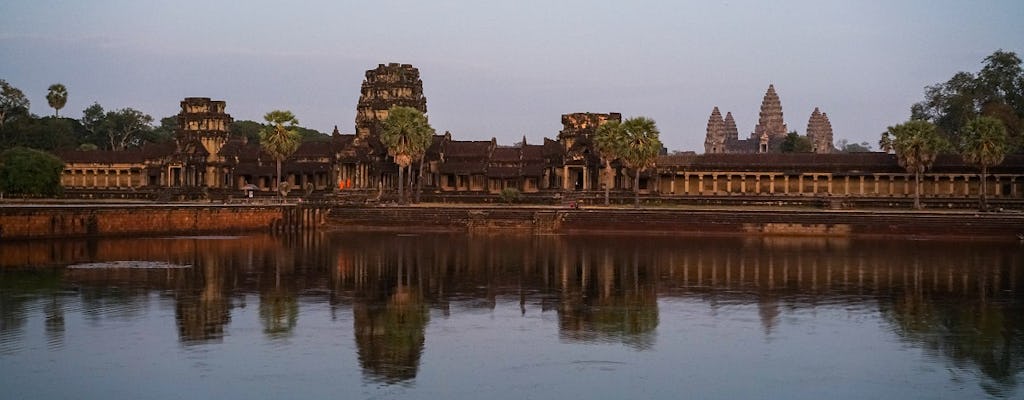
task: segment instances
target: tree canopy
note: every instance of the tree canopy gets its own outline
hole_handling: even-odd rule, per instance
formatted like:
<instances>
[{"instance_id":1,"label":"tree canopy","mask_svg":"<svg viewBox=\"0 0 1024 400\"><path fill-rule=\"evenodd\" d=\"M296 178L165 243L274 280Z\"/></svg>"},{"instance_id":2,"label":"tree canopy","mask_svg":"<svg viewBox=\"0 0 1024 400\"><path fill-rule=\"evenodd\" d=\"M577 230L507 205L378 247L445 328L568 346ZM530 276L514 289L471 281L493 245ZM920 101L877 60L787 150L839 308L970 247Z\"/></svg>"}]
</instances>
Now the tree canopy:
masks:
<instances>
[{"instance_id":1,"label":"tree canopy","mask_svg":"<svg viewBox=\"0 0 1024 400\"><path fill-rule=\"evenodd\" d=\"M16 147L0 153L0 191L10 194L34 196L52 196L60 194L62 190L60 178L63 168L63 162L56 157L46 152L20 147Z\"/></svg>"},{"instance_id":2,"label":"tree canopy","mask_svg":"<svg viewBox=\"0 0 1024 400\"><path fill-rule=\"evenodd\" d=\"M49 86L47 96L46 96L48 103L55 111L54 116L59 116L59 110L65 106L68 98L68 93L66 87L62 84L56 83Z\"/></svg>"},{"instance_id":3,"label":"tree canopy","mask_svg":"<svg viewBox=\"0 0 1024 400\"><path fill-rule=\"evenodd\" d=\"M382 129L380 135L381 142L387 147L389 155L393 157L395 162L399 167L399 180L398 184L400 201L404 201L403 192L403 170L409 167L414 161L421 160L430 144L435 131L430 125L425 115L417 109L404 106L393 106L389 111L387 116L382 122Z\"/></svg>"},{"instance_id":4,"label":"tree canopy","mask_svg":"<svg viewBox=\"0 0 1024 400\"><path fill-rule=\"evenodd\" d=\"M24 117L29 116L29 110L30 102L21 90L9 84L4 80L0 79L0 128L4 128L7 123L20 117Z\"/></svg>"},{"instance_id":5,"label":"tree canopy","mask_svg":"<svg viewBox=\"0 0 1024 400\"><path fill-rule=\"evenodd\" d=\"M981 172L980 206L982 210L987 209L987 197L986 178L988 167L1001 164L1007 152L1007 136L1005 128L1000 120L992 117L980 116L968 122L962 129L962 136L959 150L964 161L979 168Z\"/></svg>"},{"instance_id":6,"label":"tree canopy","mask_svg":"<svg viewBox=\"0 0 1024 400\"><path fill-rule=\"evenodd\" d=\"M812 145L810 139L805 136L800 136L797 132L793 131L788 133L781 144L780 147L781 152L786 153L808 153L812 152Z\"/></svg>"},{"instance_id":7,"label":"tree canopy","mask_svg":"<svg viewBox=\"0 0 1024 400\"><path fill-rule=\"evenodd\" d=\"M298 149L301 139L297 131L294 129L298 123L297 119L291 111L283 110L274 110L264 114L264 120L268 123L260 133L260 144L264 152L274 158L277 164L277 173L275 183L276 187L277 181L281 181L281 163Z\"/></svg>"},{"instance_id":8,"label":"tree canopy","mask_svg":"<svg viewBox=\"0 0 1024 400\"><path fill-rule=\"evenodd\" d=\"M932 122L937 126L939 131L949 139L951 143L958 145L962 137L962 128L978 116L987 116L999 119L1007 130L1009 151L1014 152L1024 151L1024 70L1021 59L1013 52L998 50L984 59L984 65L979 73L959 72L945 82L926 87L924 100L913 105L911 111L911 118Z\"/></svg>"},{"instance_id":9,"label":"tree canopy","mask_svg":"<svg viewBox=\"0 0 1024 400\"><path fill-rule=\"evenodd\" d=\"M915 191L914 208L921 208L920 199L920 180L924 172L931 167L939 153L947 148L948 142L938 132L935 125L929 122L921 120L912 120L895 126L891 126L883 133L879 144L882 150L887 152L891 151L896 154L899 164L915 177Z\"/></svg>"},{"instance_id":10,"label":"tree canopy","mask_svg":"<svg viewBox=\"0 0 1024 400\"><path fill-rule=\"evenodd\" d=\"M624 164L633 170L634 179L635 206L639 208L639 191L640 175L643 170L652 166L662 147L655 121L647 117L640 116L626 119L621 125L621 137L614 141L618 149L614 152Z\"/></svg>"}]
</instances>

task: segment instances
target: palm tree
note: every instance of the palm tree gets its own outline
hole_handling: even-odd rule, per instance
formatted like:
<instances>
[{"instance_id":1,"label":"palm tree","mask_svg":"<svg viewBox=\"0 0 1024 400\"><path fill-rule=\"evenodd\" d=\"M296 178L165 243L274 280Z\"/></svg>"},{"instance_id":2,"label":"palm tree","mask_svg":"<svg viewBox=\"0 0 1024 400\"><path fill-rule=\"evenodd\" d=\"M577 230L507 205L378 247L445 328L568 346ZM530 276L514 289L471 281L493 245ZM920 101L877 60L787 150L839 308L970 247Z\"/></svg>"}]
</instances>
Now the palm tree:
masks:
<instances>
[{"instance_id":1,"label":"palm tree","mask_svg":"<svg viewBox=\"0 0 1024 400\"><path fill-rule=\"evenodd\" d=\"M920 196L921 179L924 173L934 162L938 154L948 146L947 142L937 131L936 127L932 123L922 120L912 120L902 124L888 127L887 131L883 133L879 144L882 150L887 152L891 151L895 152L900 165L915 176L915 192L914 205L915 209L921 209Z\"/></svg>"},{"instance_id":2,"label":"palm tree","mask_svg":"<svg viewBox=\"0 0 1024 400\"><path fill-rule=\"evenodd\" d=\"M68 94L65 85L58 83L56 83L49 86L48 93L46 97L49 105L55 109L55 117L59 115L59 110L64 107L67 101Z\"/></svg>"},{"instance_id":3,"label":"palm tree","mask_svg":"<svg viewBox=\"0 0 1024 400\"><path fill-rule=\"evenodd\" d=\"M615 120L610 120L600 125L597 130L594 137L594 145L601 159L605 165L605 195L604 204L609 206L609 196L611 187L614 186L614 173L611 167L611 162L619 157L617 153L621 146L620 144L623 140L624 134L622 122Z\"/></svg>"},{"instance_id":4,"label":"palm tree","mask_svg":"<svg viewBox=\"0 0 1024 400\"><path fill-rule=\"evenodd\" d=\"M279 190L278 183L281 179L282 170L282 161L296 151L299 145L301 138L296 128L298 121L291 111L283 110L274 110L265 114L264 119L268 123L260 132L260 145L266 153L276 160L276 174L274 184L274 190Z\"/></svg>"},{"instance_id":5,"label":"palm tree","mask_svg":"<svg viewBox=\"0 0 1024 400\"><path fill-rule=\"evenodd\" d=\"M652 166L663 145L659 139L659 133L654 120L641 116L628 119L622 123L622 138L616 153L625 164L634 171L634 177L635 207L639 208L639 183L641 171Z\"/></svg>"},{"instance_id":6,"label":"palm tree","mask_svg":"<svg viewBox=\"0 0 1024 400\"><path fill-rule=\"evenodd\" d=\"M981 174L980 208L983 212L988 209L987 200L987 171L989 167L1000 164L1008 151L1007 132L1001 120L991 117L982 116L971 120L961 129L960 153L965 162L980 168Z\"/></svg>"},{"instance_id":7,"label":"palm tree","mask_svg":"<svg viewBox=\"0 0 1024 400\"><path fill-rule=\"evenodd\" d=\"M379 140L388 148L388 154L392 156L399 169L398 189L399 201L404 203L405 199L403 191L404 176L403 171L415 161L421 161L432 141L434 130L430 126L426 116L416 108L401 106L394 106L389 110L388 115L384 120Z\"/></svg>"}]
</instances>

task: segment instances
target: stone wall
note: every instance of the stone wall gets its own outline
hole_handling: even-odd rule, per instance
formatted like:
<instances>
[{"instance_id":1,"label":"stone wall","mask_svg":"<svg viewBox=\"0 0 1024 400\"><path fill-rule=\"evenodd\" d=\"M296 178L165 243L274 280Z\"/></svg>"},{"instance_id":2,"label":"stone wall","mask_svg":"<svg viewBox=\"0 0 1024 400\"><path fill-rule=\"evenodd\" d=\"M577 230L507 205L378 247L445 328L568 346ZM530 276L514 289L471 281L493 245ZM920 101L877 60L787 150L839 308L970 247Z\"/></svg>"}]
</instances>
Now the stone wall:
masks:
<instances>
[{"instance_id":1,"label":"stone wall","mask_svg":"<svg viewBox=\"0 0 1024 400\"><path fill-rule=\"evenodd\" d=\"M604 232L654 234L704 235L776 235L840 237L869 236L934 237L972 239L1017 240L1017 235L1024 232L1024 213L983 214L940 212L835 211L825 210L748 210L596 209L568 209L552 207L520 208L485 207L353 207L333 209L328 219L328 228L347 230L384 230L400 232L418 232L443 230L477 232L509 230L538 233L597 233Z\"/></svg>"},{"instance_id":2,"label":"stone wall","mask_svg":"<svg viewBox=\"0 0 1024 400\"><path fill-rule=\"evenodd\" d=\"M46 205L0 206L0 240L36 238L56 238L94 236L116 236L170 234L185 234L262 231L278 228L294 218L287 218L283 210L296 207L275 205L261 206L239 205L120 205Z\"/></svg>"}]
</instances>

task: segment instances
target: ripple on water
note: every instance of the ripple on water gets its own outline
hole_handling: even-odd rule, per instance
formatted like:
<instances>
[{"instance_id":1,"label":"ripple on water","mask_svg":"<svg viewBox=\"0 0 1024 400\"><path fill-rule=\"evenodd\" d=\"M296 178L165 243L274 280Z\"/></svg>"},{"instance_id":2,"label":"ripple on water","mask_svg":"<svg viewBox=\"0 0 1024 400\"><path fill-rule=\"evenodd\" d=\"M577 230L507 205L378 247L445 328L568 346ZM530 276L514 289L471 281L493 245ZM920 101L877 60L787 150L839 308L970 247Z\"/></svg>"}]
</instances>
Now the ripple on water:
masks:
<instances>
[{"instance_id":1,"label":"ripple on water","mask_svg":"<svg viewBox=\"0 0 1024 400\"><path fill-rule=\"evenodd\" d=\"M165 262L155 261L127 260L123 261L115 261L105 262L87 263L68 265L67 269L178 269L191 268L192 265L173 264Z\"/></svg>"}]
</instances>

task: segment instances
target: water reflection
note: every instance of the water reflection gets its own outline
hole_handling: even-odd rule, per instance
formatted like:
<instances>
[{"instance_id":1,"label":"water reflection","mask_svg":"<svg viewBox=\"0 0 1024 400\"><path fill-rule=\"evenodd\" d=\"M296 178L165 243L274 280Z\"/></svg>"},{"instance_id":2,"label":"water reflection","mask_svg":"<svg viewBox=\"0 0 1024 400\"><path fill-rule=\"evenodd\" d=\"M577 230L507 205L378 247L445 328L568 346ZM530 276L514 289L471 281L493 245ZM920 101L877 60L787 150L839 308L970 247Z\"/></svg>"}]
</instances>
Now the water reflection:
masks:
<instances>
[{"instance_id":1,"label":"water reflection","mask_svg":"<svg viewBox=\"0 0 1024 400\"><path fill-rule=\"evenodd\" d=\"M143 318L157 297L159 304L172 304L180 343L189 346L220 344L246 301L258 301L256 316L264 337L273 343L292 338L303 323L307 304L328 304L336 318L338 311L351 312L356 358L367 380L389 384L414 382L420 370L432 318L447 318L455 313L493 310L499 305L517 301L521 314L555 312L559 341L624 347L633 351L658 351L658 325L669 316L659 311L659 301L694 301L708 308L713 316L733 306L755 306L765 339L772 340L788 314L830 306L880 316L900 339L948 362L952 368L976 371L983 377L979 383L990 396L1009 397L1018 390L1024 365L1024 307L1020 289L1024 259L1020 246L979 243L965 245L920 241L853 241L848 239L615 237L463 235L319 234L297 237L119 239L0 243L0 355L19 352L31 314L43 315L44 332L51 347L60 348L66 339L65 317L71 307L97 325L110 320L130 321ZM148 260L193 266L181 269L63 269L71 263Z\"/></svg>"}]
</instances>

